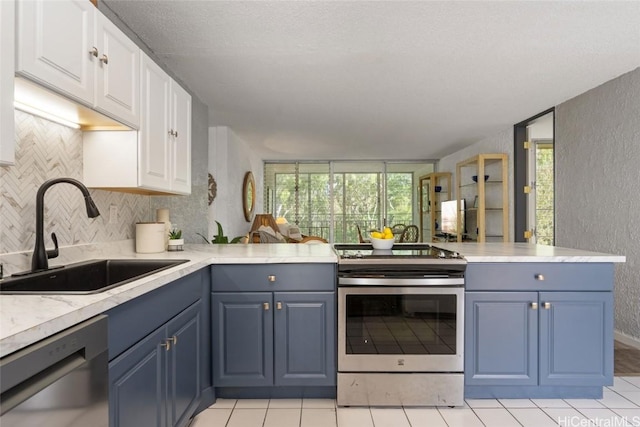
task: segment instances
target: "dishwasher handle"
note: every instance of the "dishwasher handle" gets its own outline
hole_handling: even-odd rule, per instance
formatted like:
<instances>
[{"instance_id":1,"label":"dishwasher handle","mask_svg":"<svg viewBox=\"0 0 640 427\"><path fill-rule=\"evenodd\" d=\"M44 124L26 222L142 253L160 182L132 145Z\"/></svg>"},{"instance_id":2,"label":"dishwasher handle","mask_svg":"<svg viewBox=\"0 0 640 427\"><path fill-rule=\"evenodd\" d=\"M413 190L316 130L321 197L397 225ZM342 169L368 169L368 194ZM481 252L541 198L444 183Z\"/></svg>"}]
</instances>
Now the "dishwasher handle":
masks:
<instances>
[{"instance_id":1,"label":"dishwasher handle","mask_svg":"<svg viewBox=\"0 0 640 427\"><path fill-rule=\"evenodd\" d=\"M0 359L0 414L3 414L74 370L107 350L107 316L99 315L25 348Z\"/></svg>"}]
</instances>

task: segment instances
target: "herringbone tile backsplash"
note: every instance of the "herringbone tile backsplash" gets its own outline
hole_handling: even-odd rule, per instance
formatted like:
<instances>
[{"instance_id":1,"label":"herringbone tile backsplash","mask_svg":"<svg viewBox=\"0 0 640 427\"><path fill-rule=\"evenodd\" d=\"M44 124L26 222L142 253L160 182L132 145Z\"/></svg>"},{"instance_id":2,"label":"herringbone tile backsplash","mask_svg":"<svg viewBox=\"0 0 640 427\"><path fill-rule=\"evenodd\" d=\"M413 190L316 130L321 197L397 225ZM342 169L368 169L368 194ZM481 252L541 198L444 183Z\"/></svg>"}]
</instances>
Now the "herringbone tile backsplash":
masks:
<instances>
[{"instance_id":1,"label":"herringbone tile backsplash","mask_svg":"<svg viewBox=\"0 0 640 427\"><path fill-rule=\"evenodd\" d=\"M82 132L16 110L15 114L16 134L16 165L0 168L0 253L6 253L32 250L35 243L35 202L37 189L45 181L52 178L69 177L82 181ZM135 222L150 220L150 196L139 195L90 189L92 196L102 215L94 219L87 218L82 193L72 185L59 184L50 188L45 195L45 241L47 248L54 247L49 235L55 231L60 246L121 240L134 238ZM118 218L115 224L109 224L109 211L111 206L117 206Z\"/></svg>"}]
</instances>

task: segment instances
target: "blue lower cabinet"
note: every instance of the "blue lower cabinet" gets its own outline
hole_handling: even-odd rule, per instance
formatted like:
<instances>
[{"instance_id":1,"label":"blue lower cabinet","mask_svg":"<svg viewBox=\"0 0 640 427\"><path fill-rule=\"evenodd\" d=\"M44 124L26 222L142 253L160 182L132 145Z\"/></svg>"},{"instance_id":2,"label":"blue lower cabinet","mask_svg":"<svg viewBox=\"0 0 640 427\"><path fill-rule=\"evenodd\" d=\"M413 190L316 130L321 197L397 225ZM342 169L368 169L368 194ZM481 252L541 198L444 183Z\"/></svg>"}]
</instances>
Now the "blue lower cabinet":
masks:
<instances>
[{"instance_id":1,"label":"blue lower cabinet","mask_svg":"<svg viewBox=\"0 0 640 427\"><path fill-rule=\"evenodd\" d=\"M540 384L552 386L598 386L612 384L613 378L613 292L540 292L540 299L540 373Z\"/></svg>"},{"instance_id":2,"label":"blue lower cabinet","mask_svg":"<svg viewBox=\"0 0 640 427\"><path fill-rule=\"evenodd\" d=\"M300 386L314 385L319 386L330 386L335 384L335 316L335 293L307 293L275 292L274 299L276 308L274 312L275 358L275 386Z\"/></svg>"},{"instance_id":3,"label":"blue lower cabinet","mask_svg":"<svg viewBox=\"0 0 640 427\"><path fill-rule=\"evenodd\" d=\"M109 399L110 427L166 426L166 413L161 405L164 400L165 380L165 351L160 345L166 338L165 328L160 328L132 347L109 364Z\"/></svg>"},{"instance_id":4,"label":"blue lower cabinet","mask_svg":"<svg viewBox=\"0 0 640 427\"><path fill-rule=\"evenodd\" d=\"M230 293L212 293L213 369L214 387L239 386L250 386L269 385L273 384L273 335L272 292L234 292Z\"/></svg>"},{"instance_id":5,"label":"blue lower cabinet","mask_svg":"<svg viewBox=\"0 0 640 427\"><path fill-rule=\"evenodd\" d=\"M538 296L536 292L468 292L466 296L465 317L465 383L469 385L534 385L538 383L538 313L532 306L532 302L537 304Z\"/></svg>"},{"instance_id":6,"label":"blue lower cabinet","mask_svg":"<svg viewBox=\"0 0 640 427\"><path fill-rule=\"evenodd\" d=\"M598 392L598 387L613 384L613 315L612 292L466 292L465 313L465 392L467 397L586 397Z\"/></svg>"},{"instance_id":7,"label":"blue lower cabinet","mask_svg":"<svg viewBox=\"0 0 640 427\"><path fill-rule=\"evenodd\" d=\"M200 303L196 302L109 363L110 427L143 426L174 427L187 425L190 417L199 402L200 390L201 342L200 327Z\"/></svg>"},{"instance_id":8,"label":"blue lower cabinet","mask_svg":"<svg viewBox=\"0 0 640 427\"><path fill-rule=\"evenodd\" d=\"M335 292L213 292L212 297L213 363L214 387L289 386L335 386Z\"/></svg>"}]
</instances>

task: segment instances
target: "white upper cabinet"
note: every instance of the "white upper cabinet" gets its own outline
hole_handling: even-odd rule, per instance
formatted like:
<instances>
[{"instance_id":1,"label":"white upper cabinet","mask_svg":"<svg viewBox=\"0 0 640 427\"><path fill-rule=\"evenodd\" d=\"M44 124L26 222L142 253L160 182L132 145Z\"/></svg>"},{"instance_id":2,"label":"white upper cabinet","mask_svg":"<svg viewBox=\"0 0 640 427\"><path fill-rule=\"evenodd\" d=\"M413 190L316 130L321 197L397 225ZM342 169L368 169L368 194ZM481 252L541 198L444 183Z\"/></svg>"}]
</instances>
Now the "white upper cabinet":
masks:
<instances>
[{"instance_id":1,"label":"white upper cabinet","mask_svg":"<svg viewBox=\"0 0 640 427\"><path fill-rule=\"evenodd\" d=\"M101 131L84 133L83 141L84 183L89 187L149 194L176 194L185 195L191 193L191 97L163 70L146 55L141 53L141 115L139 131Z\"/></svg>"},{"instance_id":2,"label":"white upper cabinet","mask_svg":"<svg viewBox=\"0 0 640 427\"><path fill-rule=\"evenodd\" d=\"M191 190L191 97L156 64L143 52L141 63L141 85L142 114L139 135L139 180L143 187L162 189L170 189L171 193L190 194Z\"/></svg>"},{"instance_id":3,"label":"white upper cabinet","mask_svg":"<svg viewBox=\"0 0 640 427\"><path fill-rule=\"evenodd\" d=\"M15 137L14 108L13 104L14 96L14 27L14 21L15 17L14 8L15 4L14 0L0 0L0 53L0 95L0 165L10 165L14 163L15 143Z\"/></svg>"},{"instance_id":4,"label":"white upper cabinet","mask_svg":"<svg viewBox=\"0 0 640 427\"><path fill-rule=\"evenodd\" d=\"M141 94L142 114L139 135L139 180L141 185L148 188L167 189L171 188L171 179L170 174L171 170L170 159L172 153L170 144L172 137L169 106L171 79L168 74L150 59L147 55L143 54L141 64L141 79L142 87Z\"/></svg>"},{"instance_id":5,"label":"white upper cabinet","mask_svg":"<svg viewBox=\"0 0 640 427\"><path fill-rule=\"evenodd\" d=\"M96 41L98 54L94 105L97 109L106 113L111 113L137 128L140 120L140 48L132 41L108 19L96 10Z\"/></svg>"},{"instance_id":6,"label":"white upper cabinet","mask_svg":"<svg viewBox=\"0 0 640 427\"><path fill-rule=\"evenodd\" d=\"M172 163L173 170L171 176L171 187L173 191L185 194L190 194L191 190L191 111L192 106L191 97L185 90L172 80L170 95L171 101L170 106L171 110L170 119L173 132L171 143L171 150L173 157Z\"/></svg>"},{"instance_id":7,"label":"white upper cabinet","mask_svg":"<svg viewBox=\"0 0 640 427\"><path fill-rule=\"evenodd\" d=\"M118 29L87 0L17 0L17 53L16 73L62 94L103 112L135 128L139 127L139 48Z\"/></svg>"}]
</instances>

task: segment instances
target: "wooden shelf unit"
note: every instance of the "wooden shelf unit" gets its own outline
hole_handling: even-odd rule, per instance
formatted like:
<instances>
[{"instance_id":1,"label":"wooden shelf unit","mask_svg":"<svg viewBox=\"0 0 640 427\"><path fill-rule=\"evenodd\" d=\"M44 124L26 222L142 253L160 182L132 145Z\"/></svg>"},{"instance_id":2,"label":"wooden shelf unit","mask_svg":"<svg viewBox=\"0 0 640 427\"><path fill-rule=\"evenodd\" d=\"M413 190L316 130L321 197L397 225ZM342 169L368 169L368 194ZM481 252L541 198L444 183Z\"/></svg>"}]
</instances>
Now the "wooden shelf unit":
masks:
<instances>
[{"instance_id":1,"label":"wooden shelf unit","mask_svg":"<svg viewBox=\"0 0 640 427\"><path fill-rule=\"evenodd\" d=\"M461 212L461 200L465 199L467 218L467 233L464 239L462 234L458 234L457 242L468 241L482 242L491 241L509 242L508 180L508 156L502 152L492 154L480 154L458 163L456 169L458 212ZM463 215L458 215L458 230L462 227L461 220ZM478 176L477 183L472 180L473 174ZM475 221L468 221L473 217L472 213L475 213ZM488 181L484 180L484 175L489 175ZM468 230L475 225L476 230Z\"/></svg>"},{"instance_id":2,"label":"wooden shelf unit","mask_svg":"<svg viewBox=\"0 0 640 427\"><path fill-rule=\"evenodd\" d=\"M436 224L442 224L440 207L442 201L451 200L452 180L450 172L435 172L423 176L419 178L419 199L420 221L420 231L421 241L426 242L431 242L439 240L434 236L439 230ZM434 191L436 186L442 187L439 192Z\"/></svg>"}]
</instances>

